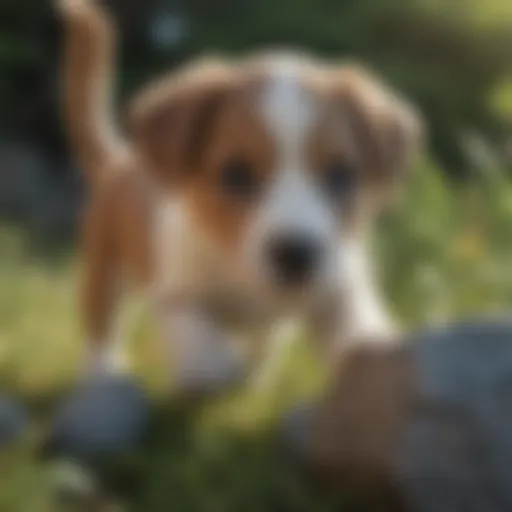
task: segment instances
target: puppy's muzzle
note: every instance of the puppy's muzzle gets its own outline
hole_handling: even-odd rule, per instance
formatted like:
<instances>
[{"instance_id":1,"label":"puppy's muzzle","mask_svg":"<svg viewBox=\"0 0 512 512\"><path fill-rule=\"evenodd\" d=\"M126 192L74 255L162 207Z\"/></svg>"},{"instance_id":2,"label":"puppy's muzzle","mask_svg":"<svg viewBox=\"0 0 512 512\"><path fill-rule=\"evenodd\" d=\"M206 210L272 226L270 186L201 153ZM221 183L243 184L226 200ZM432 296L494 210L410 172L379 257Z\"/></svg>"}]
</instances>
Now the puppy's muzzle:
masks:
<instances>
[{"instance_id":1,"label":"puppy's muzzle","mask_svg":"<svg viewBox=\"0 0 512 512\"><path fill-rule=\"evenodd\" d=\"M277 283L283 286L298 286L306 284L311 280L320 264L323 254L323 248L321 243L314 237L310 235L296 234L294 235L282 235L274 238L268 243L267 252L268 259Z\"/></svg>"}]
</instances>

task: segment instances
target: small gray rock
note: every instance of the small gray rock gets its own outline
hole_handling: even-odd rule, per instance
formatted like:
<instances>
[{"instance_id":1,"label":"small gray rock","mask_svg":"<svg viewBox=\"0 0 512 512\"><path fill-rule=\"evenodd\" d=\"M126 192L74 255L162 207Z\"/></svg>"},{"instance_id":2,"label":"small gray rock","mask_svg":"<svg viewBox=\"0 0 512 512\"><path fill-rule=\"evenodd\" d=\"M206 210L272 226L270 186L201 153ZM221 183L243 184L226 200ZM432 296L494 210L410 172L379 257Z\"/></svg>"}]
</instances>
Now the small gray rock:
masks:
<instances>
[{"instance_id":1,"label":"small gray rock","mask_svg":"<svg viewBox=\"0 0 512 512\"><path fill-rule=\"evenodd\" d=\"M28 421L26 413L23 407L12 398L5 396L0 396L0 448L16 441L22 436L26 429L28 424Z\"/></svg>"},{"instance_id":2,"label":"small gray rock","mask_svg":"<svg viewBox=\"0 0 512 512\"><path fill-rule=\"evenodd\" d=\"M143 437L149 416L149 401L142 389L126 377L105 377L82 385L67 399L56 419L50 443L52 452L86 461L92 461L98 457L121 454L134 448Z\"/></svg>"},{"instance_id":3,"label":"small gray rock","mask_svg":"<svg viewBox=\"0 0 512 512\"><path fill-rule=\"evenodd\" d=\"M282 426L282 430L285 447L287 451L293 459L299 462L306 462L309 455L309 444L312 434L313 424L315 417L316 405L312 403L305 403L295 407L289 412L285 416Z\"/></svg>"}]
</instances>

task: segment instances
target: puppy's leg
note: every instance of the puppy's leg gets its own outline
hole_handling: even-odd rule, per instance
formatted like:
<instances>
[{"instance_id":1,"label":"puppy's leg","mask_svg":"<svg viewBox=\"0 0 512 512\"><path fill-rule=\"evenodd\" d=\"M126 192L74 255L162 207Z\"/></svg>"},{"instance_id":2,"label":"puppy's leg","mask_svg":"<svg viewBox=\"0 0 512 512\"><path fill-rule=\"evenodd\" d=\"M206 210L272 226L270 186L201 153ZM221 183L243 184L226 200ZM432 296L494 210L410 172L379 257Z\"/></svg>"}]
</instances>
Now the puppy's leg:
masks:
<instances>
[{"instance_id":1,"label":"puppy's leg","mask_svg":"<svg viewBox=\"0 0 512 512\"><path fill-rule=\"evenodd\" d=\"M307 338L313 342L320 358L327 366L336 365L342 351L349 345L371 340L375 343L384 343L398 337L397 329L388 312L380 293L379 287L375 278L365 239L348 241L340 246L331 277L330 285L323 295L318 296L304 316L307 329Z\"/></svg>"},{"instance_id":2,"label":"puppy's leg","mask_svg":"<svg viewBox=\"0 0 512 512\"><path fill-rule=\"evenodd\" d=\"M388 340L395 339L398 335L397 329L377 300L376 296L372 297L362 295L357 297L341 297L330 305L327 311L324 311L310 319L310 328L311 336L319 350L320 357L329 365L338 361L341 352L345 350L349 345L371 340L376 343L384 343Z\"/></svg>"},{"instance_id":3,"label":"puppy's leg","mask_svg":"<svg viewBox=\"0 0 512 512\"><path fill-rule=\"evenodd\" d=\"M350 343L357 343L362 339L383 340L394 338L397 333L396 327L389 314L381 297L379 288L373 274L367 251L359 243L345 248L344 255L341 259L339 276L334 294L314 321L318 339L322 342L322 346L329 361L336 360L338 352L346 347Z\"/></svg>"},{"instance_id":4,"label":"puppy's leg","mask_svg":"<svg viewBox=\"0 0 512 512\"><path fill-rule=\"evenodd\" d=\"M235 340L201 309L193 306L175 306L170 308L162 307L157 308L157 317L164 354L169 362L169 367L174 371L172 376L171 383L178 392L214 392L229 387L241 379L243 375L243 356Z\"/></svg>"},{"instance_id":5,"label":"puppy's leg","mask_svg":"<svg viewBox=\"0 0 512 512\"><path fill-rule=\"evenodd\" d=\"M97 196L93 198L86 215L84 225L84 268L82 298L83 319L87 339L85 371L90 374L106 373L122 371L126 370L126 361L119 333L114 330L116 314L115 307L119 293L120 281L120 270L114 226L115 220L114 203L110 201L108 195L100 192Z\"/></svg>"}]
</instances>

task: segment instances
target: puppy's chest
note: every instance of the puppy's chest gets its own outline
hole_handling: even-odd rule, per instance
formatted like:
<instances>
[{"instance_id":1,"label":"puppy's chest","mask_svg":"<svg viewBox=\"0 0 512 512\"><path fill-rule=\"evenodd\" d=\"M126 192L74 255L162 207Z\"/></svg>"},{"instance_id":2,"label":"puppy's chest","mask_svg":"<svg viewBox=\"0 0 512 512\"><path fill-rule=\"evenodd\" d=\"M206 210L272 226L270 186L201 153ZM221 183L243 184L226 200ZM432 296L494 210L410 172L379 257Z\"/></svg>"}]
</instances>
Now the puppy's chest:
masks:
<instances>
[{"instance_id":1,"label":"puppy's chest","mask_svg":"<svg viewBox=\"0 0 512 512\"><path fill-rule=\"evenodd\" d=\"M152 288L153 294L166 300L171 299L190 301L225 322L251 325L269 322L276 314L275 310L264 297L258 295L251 287L238 282L229 266L199 234L179 204L167 202L159 207L155 216L152 235L154 268Z\"/></svg>"}]
</instances>

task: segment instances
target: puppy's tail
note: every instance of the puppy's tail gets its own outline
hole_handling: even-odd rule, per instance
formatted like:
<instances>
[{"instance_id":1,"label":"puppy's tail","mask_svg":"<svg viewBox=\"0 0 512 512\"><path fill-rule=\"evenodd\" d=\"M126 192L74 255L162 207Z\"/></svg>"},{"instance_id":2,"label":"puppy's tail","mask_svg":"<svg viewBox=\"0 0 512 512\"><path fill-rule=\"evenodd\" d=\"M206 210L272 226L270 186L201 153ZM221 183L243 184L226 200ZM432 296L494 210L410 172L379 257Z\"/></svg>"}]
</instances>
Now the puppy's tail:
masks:
<instances>
[{"instance_id":1,"label":"puppy's tail","mask_svg":"<svg viewBox=\"0 0 512 512\"><path fill-rule=\"evenodd\" d=\"M94 184L101 178L102 171L117 163L126 153L126 145L117 131L112 110L113 72L116 34L108 15L94 0L57 0L57 5L64 21L65 35L62 61L63 111L71 146L86 174L88 180Z\"/></svg>"}]
</instances>

